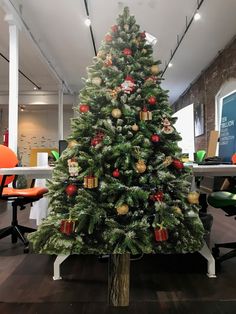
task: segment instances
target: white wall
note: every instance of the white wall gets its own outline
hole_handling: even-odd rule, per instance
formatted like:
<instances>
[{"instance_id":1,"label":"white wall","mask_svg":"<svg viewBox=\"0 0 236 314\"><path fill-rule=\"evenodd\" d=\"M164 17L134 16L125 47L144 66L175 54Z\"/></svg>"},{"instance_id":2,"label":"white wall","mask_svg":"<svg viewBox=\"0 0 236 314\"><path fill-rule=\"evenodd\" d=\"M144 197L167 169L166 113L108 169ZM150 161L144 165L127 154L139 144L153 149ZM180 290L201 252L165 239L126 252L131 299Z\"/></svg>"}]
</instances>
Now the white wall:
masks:
<instances>
[{"instance_id":1,"label":"white wall","mask_svg":"<svg viewBox=\"0 0 236 314\"><path fill-rule=\"evenodd\" d=\"M19 111L19 139L18 144L20 156L22 157L22 162L25 166L29 165L29 159L30 153L32 148L39 147L58 147L58 112L57 105L49 107L47 106L27 106L24 112ZM67 138L70 133L70 119L74 116L73 109L69 106L64 107L64 138ZM8 123L8 106L0 107L3 109L2 123L0 124L1 133L7 125ZM2 144L2 136L0 141Z\"/></svg>"}]
</instances>

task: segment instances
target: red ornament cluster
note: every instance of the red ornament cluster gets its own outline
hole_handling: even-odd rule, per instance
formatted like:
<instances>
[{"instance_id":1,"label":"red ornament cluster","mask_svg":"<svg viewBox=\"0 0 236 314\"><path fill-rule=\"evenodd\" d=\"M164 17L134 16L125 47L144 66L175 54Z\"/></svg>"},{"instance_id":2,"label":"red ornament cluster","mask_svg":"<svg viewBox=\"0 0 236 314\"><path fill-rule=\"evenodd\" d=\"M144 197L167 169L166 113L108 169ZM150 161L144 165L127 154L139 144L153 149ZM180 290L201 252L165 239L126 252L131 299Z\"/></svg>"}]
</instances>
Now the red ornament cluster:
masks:
<instances>
[{"instance_id":1,"label":"red ornament cluster","mask_svg":"<svg viewBox=\"0 0 236 314\"><path fill-rule=\"evenodd\" d=\"M89 105L85 104L81 104L79 108L79 109L81 113L85 113L89 111L90 109Z\"/></svg>"},{"instance_id":2,"label":"red ornament cluster","mask_svg":"<svg viewBox=\"0 0 236 314\"><path fill-rule=\"evenodd\" d=\"M92 139L91 140L91 145L95 147L97 145L101 143L104 137L104 133L102 132L98 132L96 136Z\"/></svg>"},{"instance_id":3,"label":"red ornament cluster","mask_svg":"<svg viewBox=\"0 0 236 314\"><path fill-rule=\"evenodd\" d=\"M123 54L127 56L132 55L132 50L130 48L126 48L123 50Z\"/></svg>"},{"instance_id":4,"label":"red ornament cluster","mask_svg":"<svg viewBox=\"0 0 236 314\"><path fill-rule=\"evenodd\" d=\"M155 202L157 201L161 202L162 201L164 197L164 193L161 191L159 191L157 192L149 197L150 199L151 200Z\"/></svg>"}]
</instances>

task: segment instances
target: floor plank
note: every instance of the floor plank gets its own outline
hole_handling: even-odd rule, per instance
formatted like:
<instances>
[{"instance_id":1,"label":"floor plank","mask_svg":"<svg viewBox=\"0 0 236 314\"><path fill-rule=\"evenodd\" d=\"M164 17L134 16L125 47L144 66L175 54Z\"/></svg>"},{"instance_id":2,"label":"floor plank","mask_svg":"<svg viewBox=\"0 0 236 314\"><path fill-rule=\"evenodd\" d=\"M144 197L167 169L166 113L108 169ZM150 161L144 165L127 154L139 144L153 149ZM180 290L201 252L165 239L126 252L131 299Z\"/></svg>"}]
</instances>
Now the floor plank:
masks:
<instances>
[{"instance_id":1,"label":"floor plank","mask_svg":"<svg viewBox=\"0 0 236 314\"><path fill-rule=\"evenodd\" d=\"M198 253L181 255L146 255L142 258L131 262L130 306L126 308L112 308L107 305L107 260L100 261L96 256L71 256L61 265L62 281L52 281L54 256L30 254L23 254L23 248L20 243L12 245L9 237L0 240L0 314L63 313L79 313L88 314L92 313L107 314L119 313L176 314L185 314L189 312L193 314L230 314L236 313L236 258L224 262L216 279L210 279L206 276L207 266L206 262ZM214 222L211 234L211 243L227 240L236 240L236 220L224 216L222 210L210 209L214 217ZM11 211L0 203L0 228L9 224ZM24 224L34 227L34 221L29 221L29 208L19 213L19 220Z\"/></svg>"}]
</instances>

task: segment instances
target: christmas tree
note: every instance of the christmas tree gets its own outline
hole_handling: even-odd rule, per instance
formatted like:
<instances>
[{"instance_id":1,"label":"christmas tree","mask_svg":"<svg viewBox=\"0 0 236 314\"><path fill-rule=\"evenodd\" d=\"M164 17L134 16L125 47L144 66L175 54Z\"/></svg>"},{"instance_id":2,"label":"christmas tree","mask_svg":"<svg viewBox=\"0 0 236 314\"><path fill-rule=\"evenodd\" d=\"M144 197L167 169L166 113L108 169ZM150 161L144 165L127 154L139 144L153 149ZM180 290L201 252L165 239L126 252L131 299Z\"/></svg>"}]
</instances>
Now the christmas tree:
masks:
<instances>
[{"instance_id":1,"label":"christmas tree","mask_svg":"<svg viewBox=\"0 0 236 314\"><path fill-rule=\"evenodd\" d=\"M80 93L80 103L77 108L78 114L71 122L72 132L68 140L68 146L54 168L52 179L48 182L50 203L50 213L37 230L28 236L34 251L41 253L56 254L118 254L129 253L133 254L144 253L181 253L198 251L202 246L204 231L198 215L199 208L197 192L190 192L190 170L185 168L181 160L181 151L176 143L181 139L174 126L175 120L172 116L172 110L168 102L168 93L160 87L161 73L158 66L160 62L152 60L153 48L147 40L145 32L141 32L133 16L128 15L130 11L126 8L106 35L97 55L88 69L84 87Z\"/></svg>"}]
</instances>

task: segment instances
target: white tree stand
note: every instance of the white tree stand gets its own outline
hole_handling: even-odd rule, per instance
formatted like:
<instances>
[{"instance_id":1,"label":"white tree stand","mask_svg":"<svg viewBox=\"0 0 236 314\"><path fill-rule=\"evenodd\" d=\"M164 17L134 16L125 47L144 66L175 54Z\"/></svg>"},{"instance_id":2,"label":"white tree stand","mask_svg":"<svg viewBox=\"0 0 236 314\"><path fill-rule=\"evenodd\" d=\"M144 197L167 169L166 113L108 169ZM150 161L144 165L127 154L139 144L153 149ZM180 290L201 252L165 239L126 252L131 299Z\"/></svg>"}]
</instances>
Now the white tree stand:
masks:
<instances>
[{"instance_id":1,"label":"white tree stand","mask_svg":"<svg viewBox=\"0 0 236 314\"><path fill-rule=\"evenodd\" d=\"M205 241L204 240L204 244L202 248L199 252L207 261L208 263L208 269L207 276L210 278L216 278L215 269L215 260L211 253L211 252ZM53 280L61 280L62 278L60 272L60 265L71 255L58 255L54 263L54 271Z\"/></svg>"}]
</instances>

